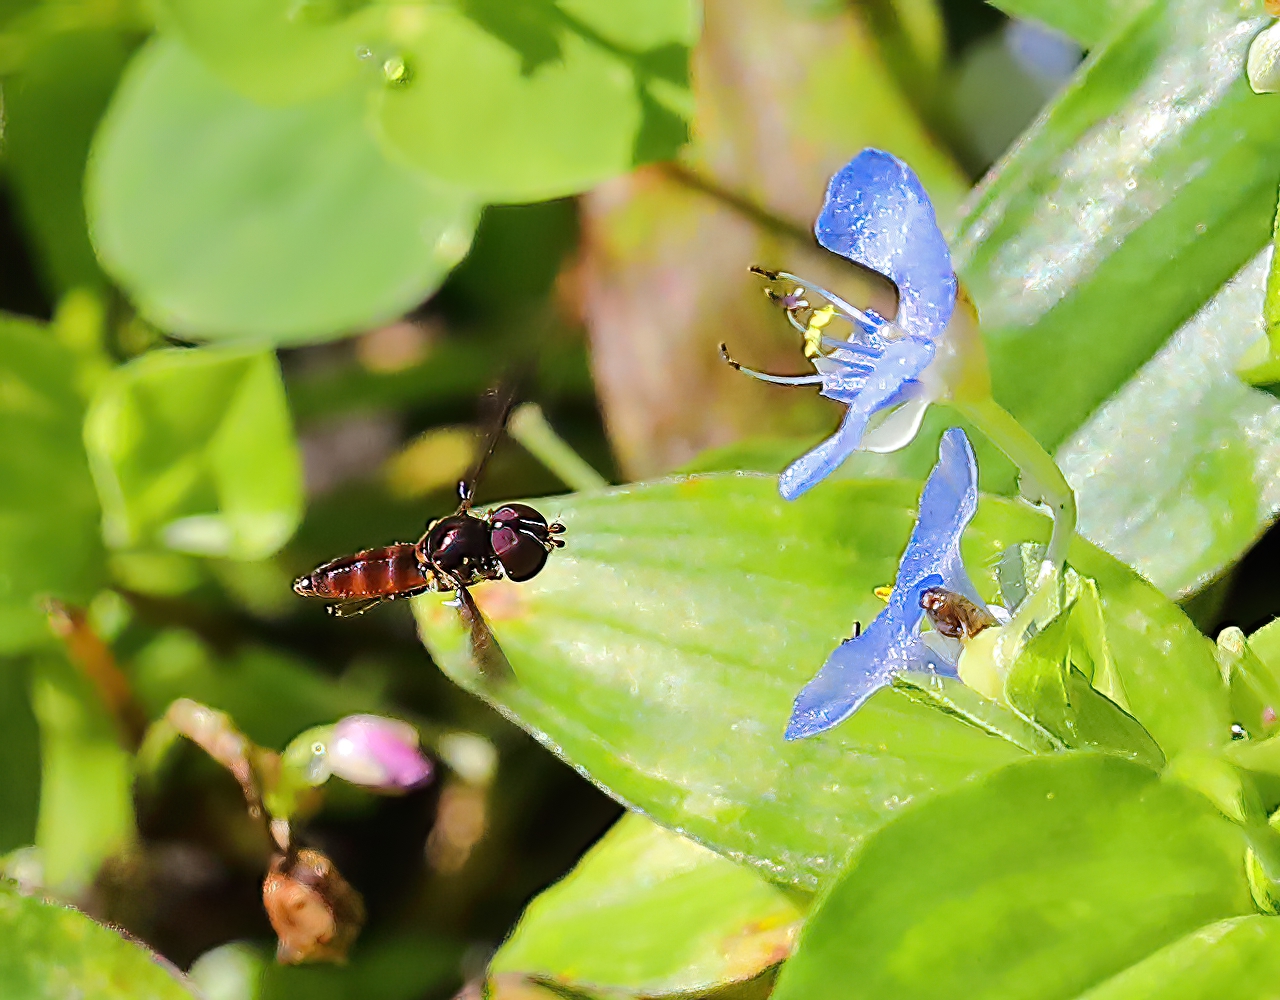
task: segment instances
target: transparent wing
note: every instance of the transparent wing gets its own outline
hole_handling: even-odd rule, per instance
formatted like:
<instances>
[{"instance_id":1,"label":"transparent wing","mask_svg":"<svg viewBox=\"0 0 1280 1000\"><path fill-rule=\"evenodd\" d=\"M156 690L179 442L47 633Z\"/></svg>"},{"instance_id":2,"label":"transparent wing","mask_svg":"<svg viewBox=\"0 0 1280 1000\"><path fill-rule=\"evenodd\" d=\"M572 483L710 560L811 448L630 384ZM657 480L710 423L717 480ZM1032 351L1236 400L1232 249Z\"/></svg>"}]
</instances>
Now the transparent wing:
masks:
<instances>
[{"instance_id":1,"label":"transparent wing","mask_svg":"<svg viewBox=\"0 0 1280 1000\"><path fill-rule=\"evenodd\" d=\"M469 510L472 505L476 486L494 451L505 429L517 396L517 384L513 378L506 378L497 386L488 391L481 403L482 444L475 461L459 484L459 513Z\"/></svg>"},{"instance_id":2,"label":"transparent wing","mask_svg":"<svg viewBox=\"0 0 1280 1000\"><path fill-rule=\"evenodd\" d=\"M470 651L473 661L483 676L490 681L514 679L514 672L488 622L466 587L460 585L457 589L459 614L469 630Z\"/></svg>"}]
</instances>

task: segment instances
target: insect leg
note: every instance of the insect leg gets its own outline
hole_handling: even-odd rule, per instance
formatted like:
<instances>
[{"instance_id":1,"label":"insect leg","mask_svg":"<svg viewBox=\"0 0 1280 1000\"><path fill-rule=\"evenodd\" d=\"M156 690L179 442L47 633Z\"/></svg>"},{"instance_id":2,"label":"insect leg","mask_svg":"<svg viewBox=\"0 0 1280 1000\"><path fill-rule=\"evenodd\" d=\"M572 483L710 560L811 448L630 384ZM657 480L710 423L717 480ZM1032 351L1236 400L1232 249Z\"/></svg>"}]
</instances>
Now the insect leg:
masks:
<instances>
[{"instance_id":1,"label":"insect leg","mask_svg":"<svg viewBox=\"0 0 1280 1000\"><path fill-rule=\"evenodd\" d=\"M372 608L382 604L387 598L381 597L343 601L329 605L325 608L333 617L346 618L361 615Z\"/></svg>"}]
</instances>

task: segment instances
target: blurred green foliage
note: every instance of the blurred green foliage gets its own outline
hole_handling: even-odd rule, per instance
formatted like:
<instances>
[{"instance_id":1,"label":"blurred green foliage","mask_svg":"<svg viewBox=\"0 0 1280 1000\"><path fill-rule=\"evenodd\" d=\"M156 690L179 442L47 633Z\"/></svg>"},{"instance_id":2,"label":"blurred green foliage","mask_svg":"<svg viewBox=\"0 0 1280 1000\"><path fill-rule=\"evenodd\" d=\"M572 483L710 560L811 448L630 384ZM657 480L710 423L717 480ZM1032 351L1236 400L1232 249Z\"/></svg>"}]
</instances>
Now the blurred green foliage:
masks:
<instances>
[{"instance_id":1,"label":"blurred green foliage","mask_svg":"<svg viewBox=\"0 0 1280 1000\"><path fill-rule=\"evenodd\" d=\"M103 509L102 533L115 549L153 548L246 560L262 559L277 552L295 531L302 514L302 472L278 364L270 352L156 350L117 368L100 386L85 421L85 441Z\"/></svg>"},{"instance_id":2,"label":"blurred green foliage","mask_svg":"<svg viewBox=\"0 0 1280 1000\"><path fill-rule=\"evenodd\" d=\"M922 0L160 0L20 0L0 6L0 78L4 99L0 261L0 712L9 772L0 788L2 867L24 892L0 888L0 995L174 997L190 990L146 949L54 899L127 930L183 969L210 1000L480 998L935 996L1074 998L1264 996L1274 976L1274 836L1266 820L1280 802L1280 744L1272 747L1280 658L1274 573L1280 402L1237 378L1273 388L1278 285L1268 252L1280 165L1280 103L1247 90L1243 59L1266 19L1259 0L998 0ZM861 455L799 504L779 501L771 477L833 420L811 395L742 381L717 355L722 340L763 366L793 371L801 357L746 267L787 265L887 313L893 289L816 249L808 232L830 173L866 144L891 149L919 171L950 233L957 269L980 313L997 397L1060 460L1080 499L1071 602L1029 642L991 699L956 681L903 679L830 734L793 744L780 739L791 698L834 646L880 610L947 412L935 408L916 446L893 456ZM533 582L476 588L515 677L482 676L440 594L339 622L291 594L290 579L346 551L412 539L456 502L444 452L419 445L440 433L465 450L484 389L512 371L571 447L611 481L696 474L539 500L570 543ZM294 837L326 853L366 899L370 924L345 967L277 968L260 890L273 845L233 778L190 742L139 755L131 718L155 724L178 697L207 703L267 751L354 712L410 719L437 763L437 781L404 797L380 797L335 780ZM1048 528L1024 503L990 494L964 541L970 571L993 600L1000 557ZM530 452L502 444L480 483L479 502L562 489ZM1013 494L1012 466L980 444L984 489ZM50 599L78 615L70 632L49 630Z\"/></svg>"},{"instance_id":3,"label":"blurred green foliage","mask_svg":"<svg viewBox=\"0 0 1280 1000\"><path fill-rule=\"evenodd\" d=\"M0 887L0 921L6 929L6 947L0 951L0 979L13 997L45 997L55 995L54 991L69 989L106 1000L184 1000L191 995L179 981L180 977L144 948L69 907L48 904L22 896L8 886Z\"/></svg>"}]
</instances>

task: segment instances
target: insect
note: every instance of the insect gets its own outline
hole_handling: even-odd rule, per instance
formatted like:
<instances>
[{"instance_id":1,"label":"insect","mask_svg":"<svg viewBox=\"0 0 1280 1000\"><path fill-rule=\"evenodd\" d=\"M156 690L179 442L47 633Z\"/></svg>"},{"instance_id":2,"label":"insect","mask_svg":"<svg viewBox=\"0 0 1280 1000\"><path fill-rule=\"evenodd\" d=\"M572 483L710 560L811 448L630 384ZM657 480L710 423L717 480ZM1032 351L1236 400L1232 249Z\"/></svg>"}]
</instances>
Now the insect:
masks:
<instances>
[{"instance_id":1,"label":"insect","mask_svg":"<svg viewBox=\"0 0 1280 1000\"><path fill-rule=\"evenodd\" d=\"M957 639L970 639L985 629L1000 623L990 612L959 593L940 587L931 587L922 592L919 604L928 616L935 630L946 637Z\"/></svg>"},{"instance_id":2,"label":"insect","mask_svg":"<svg viewBox=\"0 0 1280 1000\"><path fill-rule=\"evenodd\" d=\"M496 645L468 588L477 583L504 577L515 582L526 582L542 570L552 550L563 546L564 525L548 519L527 504L507 503L481 516L472 512L475 487L505 427L515 394L508 392L499 397L480 457L459 485L460 504L453 514L430 523L422 536L414 543L402 542L365 550L327 562L293 582L296 594L330 600L327 610L338 617L356 616L384 602L428 592L457 592L459 609L472 631L473 649Z\"/></svg>"}]
</instances>

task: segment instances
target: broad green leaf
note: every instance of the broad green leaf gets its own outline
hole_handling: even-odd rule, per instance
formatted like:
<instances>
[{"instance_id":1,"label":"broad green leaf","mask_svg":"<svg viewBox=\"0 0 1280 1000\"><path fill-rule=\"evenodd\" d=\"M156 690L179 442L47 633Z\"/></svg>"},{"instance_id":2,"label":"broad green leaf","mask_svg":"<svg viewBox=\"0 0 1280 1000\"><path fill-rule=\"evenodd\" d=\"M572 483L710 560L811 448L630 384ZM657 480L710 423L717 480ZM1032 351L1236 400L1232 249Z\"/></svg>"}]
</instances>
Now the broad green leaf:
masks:
<instances>
[{"instance_id":1,"label":"broad green leaf","mask_svg":"<svg viewBox=\"0 0 1280 1000\"><path fill-rule=\"evenodd\" d=\"M341 678L334 681L303 660L269 649L249 647L221 660L193 634L173 629L160 633L140 651L128 666L131 685L152 718L159 717L174 700L184 696L228 713L242 731L257 744L280 750L296 735L309 727L333 722L347 714L385 711L387 707L374 678Z\"/></svg>"},{"instance_id":2,"label":"broad green leaf","mask_svg":"<svg viewBox=\"0 0 1280 1000\"><path fill-rule=\"evenodd\" d=\"M1229 919L1207 925L1167 946L1080 996L1079 1000L1205 1000L1227 994L1235 1000L1266 1000L1274 995L1276 982L1280 975L1280 918L1252 915Z\"/></svg>"},{"instance_id":3,"label":"broad green leaf","mask_svg":"<svg viewBox=\"0 0 1280 1000\"><path fill-rule=\"evenodd\" d=\"M671 158L687 138L688 94L688 50L697 36L697 6L690 0L613 0L468 0L455 6L424 6L393 24L391 38L407 68L405 80L381 90L377 112L383 136L394 150L430 175L493 202L533 201L582 191L641 162Z\"/></svg>"},{"instance_id":4,"label":"broad green leaf","mask_svg":"<svg viewBox=\"0 0 1280 1000\"><path fill-rule=\"evenodd\" d=\"M0 493L0 653L12 653L50 640L38 599L47 595L80 604L87 603L104 578L98 507L81 438L83 403L75 388L75 357L40 325L0 315L0 442L0 483L5 484Z\"/></svg>"},{"instance_id":5,"label":"broad green leaf","mask_svg":"<svg viewBox=\"0 0 1280 1000\"><path fill-rule=\"evenodd\" d=\"M367 0L194 0L161 0L158 6L163 28L174 31L217 75L248 98L267 105L288 105L331 93L361 73L362 69L373 79L381 79L381 67L374 65L372 47L385 35L388 5Z\"/></svg>"},{"instance_id":6,"label":"broad green leaf","mask_svg":"<svg viewBox=\"0 0 1280 1000\"><path fill-rule=\"evenodd\" d=\"M866 623L882 608L873 588L892 582L915 512L919 486L910 482L832 481L793 504L780 500L773 477L714 474L557 498L542 507L565 523L567 548L554 554L543 573L526 584L486 584L475 591L515 669L517 681L485 680L469 661L456 613L433 595L416 600L415 610L433 656L456 681L490 700L621 800L641 808L656 821L757 867L770 878L812 887L836 869L847 852L905 804L1008 762L1023 753L1012 744L892 689L879 692L849 721L817 738L788 743L781 739L793 698L858 619ZM1098 582L1109 642L1133 712L1167 753L1213 746L1229 738L1229 714L1210 644L1175 606L1112 558L1080 541L1071 552L1071 564ZM1024 505L987 497L966 536L966 562L990 595L995 591L993 567L1003 547L1047 536L1047 521Z\"/></svg>"},{"instance_id":7,"label":"broad green leaf","mask_svg":"<svg viewBox=\"0 0 1280 1000\"><path fill-rule=\"evenodd\" d=\"M5 124L5 166L27 229L39 253L38 263L48 289L58 295L78 286L98 286L105 281L94 256L86 227L82 182L91 138L129 55L130 47L121 33L111 30L85 30L53 35L28 56L21 72L4 83Z\"/></svg>"},{"instance_id":8,"label":"broad green leaf","mask_svg":"<svg viewBox=\"0 0 1280 1000\"><path fill-rule=\"evenodd\" d=\"M32 684L33 707L39 724L42 765L40 802L36 841L43 864L45 885L67 896L87 890L103 861L126 845L133 831L131 757L121 748L114 722L107 715L92 688L64 658L48 656L37 661Z\"/></svg>"},{"instance_id":9,"label":"broad green leaf","mask_svg":"<svg viewBox=\"0 0 1280 1000\"><path fill-rule=\"evenodd\" d=\"M386 161L364 127L364 98L359 88L345 88L329 96L286 108L261 107L240 96L206 70L179 42L161 38L148 43L131 62L97 135L86 183L91 235L103 263L153 323L186 336L288 343L329 339L397 316L425 299L466 252L475 225L476 209L471 199L444 190L406 168Z\"/></svg>"},{"instance_id":10,"label":"broad green leaf","mask_svg":"<svg viewBox=\"0 0 1280 1000\"><path fill-rule=\"evenodd\" d=\"M277 551L291 536L303 514L301 466L277 361L272 353L219 348L155 350L117 369L101 386L85 420L85 439L103 508L103 533L115 548L156 548L241 559L263 558Z\"/></svg>"},{"instance_id":11,"label":"broad green leaf","mask_svg":"<svg viewBox=\"0 0 1280 1000\"><path fill-rule=\"evenodd\" d=\"M1206 923L1254 911L1243 867L1245 835L1198 793L1161 780L1145 767L1110 756L1074 753L1025 760L910 810L869 840L806 923L796 952L783 969L773 999L874 997L1068 1000ZM1234 995L1228 979L1214 995Z\"/></svg>"},{"instance_id":12,"label":"broad green leaf","mask_svg":"<svg viewBox=\"0 0 1280 1000\"><path fill-rule=\"evenodd\" d=\"M1109 400L1057 449L1057 459L1080 498L1080 532L1128 563L1169 594L1187 594L1206 584L1251 546L1280 510L1280 404L1275 397L1243 385L1233 369L1250 344L1261 342L1263 290L1269 249L1245 266L1230 282Z\"/></svg>"},{"instance_id":13,"label":"broad green leaf","mask_svg":"<svg viewBox=\"0 0 1280 1000\"><path fill-rule=\"evenodd\" d=\"M987 0L1011 16L1036 20L1069 36L1086 48L1093 48L1152 0L1071 0L1065 3L1058 0Z\"/></svg>"},{"instance_id":14,"label":"broad green leaf","mask_svg":"<svg viewBox=\"0 0 1280 1000\"><path fill-rule=\"evenodd\" d=\"M1069 456L1088 535L1151 574L1167 593L1188 591L1241 552L1270 517L1275 502L1256 483L1270 481L1268 446L1244 445L1254 411L1275 418L1255 397L1224 387L1239 333L1222 332L1225 342L1194 331L1162 361L1141 374L1132 392L1124 383L1266 244L1274 211L1276 162L1280 154L1280 103L1252 95L1242 75L1248 44L1266 21L1260 9L1230 0L1171 0L1146 7L1093 55L1067 89L981 187L952 243L957 267L979 307L987 337L996 396L1050 449L1060 448L1100 405L1120 391L1124 417L1103 415L1080 435L1078 457ZM1150 432L1159 444L1135 463L1130 444L1147 438L1126 421L1136 409L1153 414ZM1127 479L1122 491L1110 492L1121 474ZM1090 478L1090 461L1107 474ZM1189 544L1168 546L1173 534ZM1239 323L1224 311L1218 321Z\"/></svg>"},{"instance_id":15,"label":"broad green leaf","mask_svg":"<svg viewBox=\"0 0 1280 1000\"><path fill-rule=\"evenodd\" d=\"M788 897L741 866L634 813L628 813L605 835L563 880L542 893L528 905L515 929L490 962L491 973L518 973L545 978L572 988L606 987L643 995L689 992L753 977L787 957L803 914Z\"/></svg>"},{"instance_id":16,"label":"broad green leaf","mask_svg":"<svg viewBox=\"0 0 1280 1000\"><path fill-rule=\"evenodd\" d=\"M18 1000L62 1000L74 997L89 1000L192 1000L179 971L141 945L96 922L74 908L19 895L11 886L0 885L0 979L6 996Z\"/></svg>"}]
</instances>

